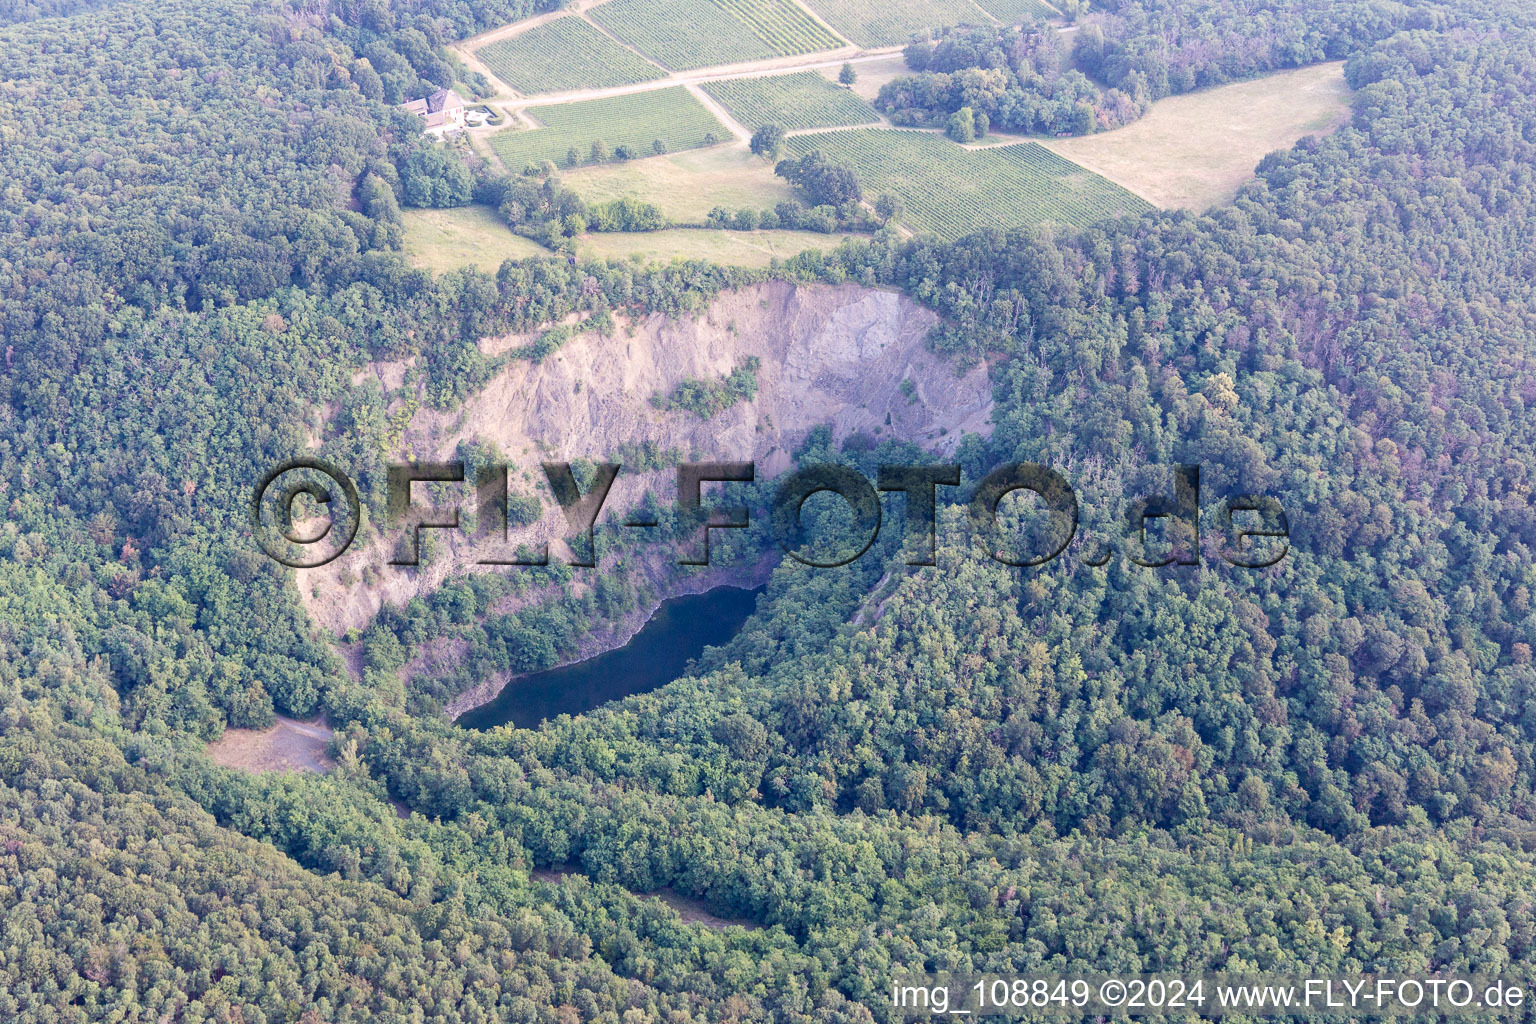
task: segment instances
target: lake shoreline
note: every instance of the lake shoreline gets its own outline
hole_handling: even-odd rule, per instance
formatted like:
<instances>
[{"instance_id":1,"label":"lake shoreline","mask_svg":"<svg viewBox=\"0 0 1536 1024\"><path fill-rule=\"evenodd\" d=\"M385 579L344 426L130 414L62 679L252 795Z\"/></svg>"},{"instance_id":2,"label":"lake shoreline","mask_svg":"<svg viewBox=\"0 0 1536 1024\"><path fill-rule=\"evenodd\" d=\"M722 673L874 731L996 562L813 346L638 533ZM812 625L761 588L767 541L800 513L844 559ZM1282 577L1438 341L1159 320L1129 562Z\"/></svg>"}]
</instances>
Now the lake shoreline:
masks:
<instances>
[{"instance_id":1,"label":"lake shoreline","mask_svg":"<svg viewBox=\"0 0 1536 1024\"><path fill-rule=\"evenodd\" d=\"M590 633L580 641L575 654L536 672L492 676L463 691L443 706L443 714L454 723L465 714L495 701L507 686L536 675L577 664L627 645L655 615L664 603L675 598L703 594L721 587L755 589L765 585L779 562L776 552L769 551L750 566L724 566L688 577L677 577L670 581L674 585L663 588L651 586L649 598L606 628Z\"/></svg>"}]
</instances>

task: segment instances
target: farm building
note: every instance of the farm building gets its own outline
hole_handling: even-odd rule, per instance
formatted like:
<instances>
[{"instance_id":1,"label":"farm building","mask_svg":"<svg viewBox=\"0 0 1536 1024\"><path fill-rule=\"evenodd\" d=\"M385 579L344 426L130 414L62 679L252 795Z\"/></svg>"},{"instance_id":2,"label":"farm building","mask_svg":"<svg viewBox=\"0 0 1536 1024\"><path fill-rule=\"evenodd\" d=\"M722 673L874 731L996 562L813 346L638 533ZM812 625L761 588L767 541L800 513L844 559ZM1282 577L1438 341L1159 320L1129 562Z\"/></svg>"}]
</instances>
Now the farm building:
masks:
<instances>
[{"instance_id":1,"label":"farm building","mask_svg":"<svg viewBox=\"0 0 1536 1024\"><path fill-rule=\"evenodd\" d=\"M462 130L465 126L465 102L451 89L440 89L427 97L409 101L403 105L404 109L423 117L426 122L426 132L433 134L443 134L451 131Z\"/></svg>"}]
</instances>

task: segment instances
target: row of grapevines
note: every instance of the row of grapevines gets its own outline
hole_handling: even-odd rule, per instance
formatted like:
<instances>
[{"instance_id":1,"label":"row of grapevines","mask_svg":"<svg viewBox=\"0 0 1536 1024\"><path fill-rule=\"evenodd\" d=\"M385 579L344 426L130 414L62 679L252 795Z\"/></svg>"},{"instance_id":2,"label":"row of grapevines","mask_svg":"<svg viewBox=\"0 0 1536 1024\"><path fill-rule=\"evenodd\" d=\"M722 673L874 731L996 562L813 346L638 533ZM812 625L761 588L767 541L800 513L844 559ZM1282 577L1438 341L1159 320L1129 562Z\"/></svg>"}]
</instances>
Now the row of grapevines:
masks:
<instances>
[{"instance_id":1,"label":"row of grapevines","mask_svg":"<svg viewBox=\"0 0 1536 1024\"><path fill-rule=\"evenodd\" d=\"M602 27L652 59L674 70L686 70L835 48L842 43L791 0L610 0L591 9L589 15Z\"/></svg>"},{"instance_id":2,"label":"row of grapevines","mask_svg":"<svg viewBox=\"0 0 1536 1024\"><path fill-rule=\"evenodd\" d=\"M879 114L860 97L850 90L836 86L815 70L767 77L722 80L707 83L702 87L747 128L754 130L768 124L775 124L789 130L863 124L879 121Z\"/></svg>"},{"instance_id":3,"label":"row of grapevines","mask_svg":"<svg viewBox=\"0 0 1536 1024\"><path fill-rule=\"evenodd\" d=\"M533 108L528 112L542 124L539 128L500 132L491 138L491 146L508 166L517 171L527 164L547 160L565 165L568 152L574 148L583 161L588 159L593 143L600 142L610 156L622 144L639 156L650 155L658 139L669 152L695 148L731 138L726 128L682 86L600 99Z\"/></svg>"},{"instance_id":4,"label":"row of grapevines","mask_svg":"<svg viewBox=\"0 0 1536 1024\"><path fill-rule=\"evenodd\" d=\"M987 14L971 0L811 0L816 11L843 36L862 46L886 46L906 43L913 33L955 24L992 24Z\"/></svg>"},{"instance_id":5,"label":"row of grapevines","mask_svg":"<svg viewBox=\"0 0 1536 1024\"><path fill-rule=\"evenodd\" d=\"M489 44L476 51L476 56L499 78L513 89L526 95L629 84L664 77L664 72L608 37L579 17L561 17L509 39Z\"/></svg>"},{"instance_id":6,"label":"row of grapevines","mask_svg":"<svg viewBox=\"0 0 1536 1024\"><path fill-rule=\"evenodd\" d=\"M853 129L789 137L788 147L798 155L817 149L830 160L853 167L867 195L888 191L903 198L907 225L951 239L985 227L1050 222L1083 227L1101 218L1148 209L1147 203L1122 187L1067 160L1033 142L967 151L935 133L899 130Z\"/></svg>"}]
</instances>

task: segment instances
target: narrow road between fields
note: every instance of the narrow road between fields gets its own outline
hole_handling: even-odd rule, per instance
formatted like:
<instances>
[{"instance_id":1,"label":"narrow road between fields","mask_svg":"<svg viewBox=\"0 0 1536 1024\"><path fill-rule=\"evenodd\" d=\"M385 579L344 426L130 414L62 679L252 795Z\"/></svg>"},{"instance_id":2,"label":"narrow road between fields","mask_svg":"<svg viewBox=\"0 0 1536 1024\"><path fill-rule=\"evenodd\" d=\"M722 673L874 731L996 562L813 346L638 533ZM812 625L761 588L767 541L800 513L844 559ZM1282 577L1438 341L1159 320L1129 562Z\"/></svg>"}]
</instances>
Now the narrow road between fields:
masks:
<instances>
[{"instance_id":1,"label":"narrow road between fields","mask_svg":"<svg viewBox=\"0 0 1536 1024\"><path fill-rule=\"evenodd\" d=\"M509 113L535 107L614 97L680 86L693 86L725 79L772 76L886 59L903 51L902 45L861 50L851 47L789 57L774 58L672 73L663 78L617 86L576 90L527 96L515 96L466 49L468 41L450 48L468 65L497 83L498 94L486 102ZM470 127L471 134L493 134L506 125ZM527 23L518 23L517 28L523 28Z\"/></svg>"},{"instance_id":2,"label":"narrow road between fields","mask_svg":"<svg viewBox=\"0 0 1536 1024\"><path fill-rule=\"evenodd\" d=\"M731 148L744 148L748 146L752 133L743 125L733 118L726 108L695 83L689 83L684 86L691 95L710 111L727 129L734 138L729 144Z\"/></svg>"}]
</instances>

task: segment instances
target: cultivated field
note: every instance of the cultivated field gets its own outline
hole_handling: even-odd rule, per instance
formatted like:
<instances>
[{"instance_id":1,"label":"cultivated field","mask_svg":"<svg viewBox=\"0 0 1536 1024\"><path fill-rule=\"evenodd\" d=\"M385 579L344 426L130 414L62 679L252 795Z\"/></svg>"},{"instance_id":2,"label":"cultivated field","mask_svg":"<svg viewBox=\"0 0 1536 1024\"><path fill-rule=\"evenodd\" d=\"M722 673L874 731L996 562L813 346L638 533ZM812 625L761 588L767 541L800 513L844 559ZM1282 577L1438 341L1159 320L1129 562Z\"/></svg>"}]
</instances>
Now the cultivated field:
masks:
<instances>
[{"instance_id":1,"label":"cultivated field","mask_svg":"<svg viewBox=\"0 0 1536 1024\"><path fill-rule=\"evenodd\" d=\"M605 29L654 60L676 71L831 49L844 45L791 0L609 0L590 9L588 15Z\"/></svg>"},{"instance_id":2,"label":"cultivated field","mask_svg":"<svg viewBox=\"0 0 1536 1024\"><path fill-rule=\"evenodd\" d=\"M1149 204L1122 187L1033 143L967 150L935 133L865 128L789 137L788 148L799 155L817 149L833 161L853 166L868 197L887 190L901 197L906 206L905 225L950 239L984 227L1046 222L1083 226L1108 216L1145 210Z\"/></svg>"},{"instance_id":3,"label":"cultivated field","mask_svg":"<svg viewBox=\"0 0 1536 1024\"><path fill-rule=\"evenodd\" d=\"M829 250L839 245L845 236L783 230L742 232L707 229L680 228L646 233L595 233L582 236L577 249L583 257L617 259L636 259L642 262L668 262L678 259L701 259L728 265L751 267L767 267L774 258L787 259L809 249Z\"/></svg>"},{"instance_id":4,"label":"cultivated field","mask_svg":"<svg viewBox=\"0 0 1536 1024\"><path fill-rule=\"evenodd\" d=\"M475 52L476 57L499 78L512 88L526 95L590 88L612 87L665 77L664 72L606 36L581 18L572 16L559 18L508 39L486 45Z\"/></svg>"},{"instance_id":5,"label":"cultivated field","mask_svg":"<svg viewBox=\"0 0 1536 1024\"><path fill-rule=\"evenodd\" d=\"M740 21L750 26L754 34L770 43L786 55L791 55L841 47L847 43L830 32L825 26L807 13L807 9L794 0L714 0L727 9Z\"/></svg>"},{"instance_id":6,"label":"cultivated field","mask_svg":"<svg viewBox=\"0 0 1536 1024\"><path fill-rule=\"evenodd\" d=\"M833 84L815 70L784 75L724 80L705 83L702 87L748 129L754 130L768 124L775 124L788 130L857 125L880 121L877 111L852 91Z\"/></svg>"},{"instance_id":7,"label":"cultivated field","mask_svg":"<svg viewBox=\"0 0 1536 1024\"><path fill-rule=\"evenodd\" d=\"M1058 17L1060 12L1040 0L974 0L979 6L1005 24L1016 25L1028 21Z\"/></svg>"},{"instance_id":8,"label":"cultivated field","mask_svg":"<svg viewBox=\"0 0 1536 1024\"><path fill-rule=\"evenodd\" d=\"M794 196L790 184L773 174L772 165L742 148L720 146L682 152L650 159L582 168L562 174L562 182L590 203L631 196L657 205L669 219L679 223L702 223L712 208L720 204L734 211L746 207L763 210Z\"/></svg>"},{"instance_id":9,"label":"cultivated field","mask_svg":"<svg viewBox=\"0 0 1536 1024\"><path fill-rule=\"evenodd\" d=\"M1231 199L1265 154L1289 146L1307 134L1324 134L1349 121L1350 91L1342 78L1342 65L1334 62L1160 100L1143 119L1112 132L1047 142L1049 148L1131 189L1161 207L1200 210Z\"/></svg>"},{"instance_id":10,"label":"cultivated field","mask_svg":"<svg viewBox=\"0 0 1536 1024\"><path fill-rule=\"evenodd\" d=\"M814 8L823 19L845 37L862 46L887 46L907 43L912 32L962 23L991 24L987 14L969 0L814 0Z\"/></svg>"},{"instance_id":11,"label":"cultivated field","mask_svg":"<svg viewBox=\"0 0 1536 1024\"><path fill-rule=\"evenodd\" d=\"M710 134L719 142L731 138L730 132L682 86L593 100L534 108L526 112L543 124L541 128L504 131L491 136L490 145L509 168L516 172L528 163L549 159L565 167L569 150L574 147L586 162L593 141L603 141L611 158L618 145L630 146L637 157L652 155L654 140L660 139L670 152L710 145Z\"/></svg>"},{"instance_id":12,"label":"cultivated field","mask_svg":"<svg viewBox=\"0 0 1536 1024\"><path fill-rule=\"evenodd\" d=\"M493 272L503 261L549 254L541 246L512 232L494 211L485 206L468 206L452 209L402 211L406 232L405 245L413 263L436 274L474 264L484 271Z\"/></svg>"}]
</instances>

